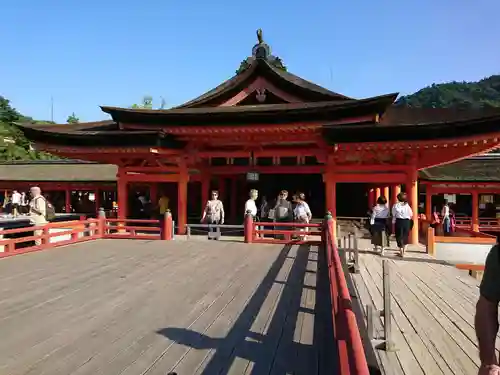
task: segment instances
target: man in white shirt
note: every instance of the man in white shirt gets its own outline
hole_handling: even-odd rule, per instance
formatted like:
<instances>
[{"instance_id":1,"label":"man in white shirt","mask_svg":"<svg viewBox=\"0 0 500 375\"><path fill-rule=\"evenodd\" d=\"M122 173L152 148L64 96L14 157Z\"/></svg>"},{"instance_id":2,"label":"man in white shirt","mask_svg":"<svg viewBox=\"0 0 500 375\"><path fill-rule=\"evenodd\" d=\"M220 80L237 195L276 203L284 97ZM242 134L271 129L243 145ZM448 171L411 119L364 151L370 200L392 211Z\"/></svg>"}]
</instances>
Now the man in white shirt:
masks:
<instances>
[{"instance_id":1,"label":"man in white shirt","mask_svg":"<svg viewBox=\"0 0 500 375\"><path fill-rule=\"evenodd\" d=\"M12 213L14 217L17 217L19 213L19 209L21 204L21 194L16 190L14 190L12 194L11 200L12 206Z\"/></svg>"},{"instance_id":2,"label":"man in white shirt","mask_svg":"<svg viewBox=\"0 0 500 375\"><path fill-rule=\"evenodd\" d=\"M30 190L31 196L33 197L29 204L30 210L29 209L30 222L35 226L44 226L47 222L46 216L47 208L47 203L45 198L41 194L41 189L38 187L32 187ZM35 236L40 236L43 234L43 230L35 230L34 233ZM40 238L35 240L35 245L39 246L42 242Z\"/></svg>"}]
</instances>

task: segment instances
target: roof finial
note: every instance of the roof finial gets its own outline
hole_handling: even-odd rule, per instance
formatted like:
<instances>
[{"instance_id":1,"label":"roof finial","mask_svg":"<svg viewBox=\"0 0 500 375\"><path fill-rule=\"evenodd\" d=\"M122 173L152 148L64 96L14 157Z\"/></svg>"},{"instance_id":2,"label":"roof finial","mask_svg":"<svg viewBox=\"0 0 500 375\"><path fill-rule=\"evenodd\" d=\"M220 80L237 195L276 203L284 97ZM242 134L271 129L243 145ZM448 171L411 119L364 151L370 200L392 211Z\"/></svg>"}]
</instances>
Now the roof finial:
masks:
<instances>
[{"instance_id":1,"label":"roof finial","mask_svg":"<svg viewBox=\"0 0 500 375\"><path fill-rule=\"evenodd\" d=\"M257 33L258 44L262 44L264 43L262 29L259 28L256 33Z\"/></svg>"}]
</instances>

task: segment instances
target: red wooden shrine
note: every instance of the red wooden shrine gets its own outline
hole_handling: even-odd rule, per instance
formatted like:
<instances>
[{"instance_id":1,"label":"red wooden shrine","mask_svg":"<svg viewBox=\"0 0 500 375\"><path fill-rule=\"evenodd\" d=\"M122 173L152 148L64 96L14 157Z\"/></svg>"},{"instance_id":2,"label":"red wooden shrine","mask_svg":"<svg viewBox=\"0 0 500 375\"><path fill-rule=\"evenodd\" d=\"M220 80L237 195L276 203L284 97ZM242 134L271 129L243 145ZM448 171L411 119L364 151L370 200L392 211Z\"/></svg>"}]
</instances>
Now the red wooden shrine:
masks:
<instances>
[{"instance_id":1,"label":"red wooden shrine","mask_svg":"<svg viewBox=\"0 0 500 375\"><path fill-rule=\"evenodd\" d=\"M111 116L111 121L43 126L28 124L19 125L27 137L40 149L69 158L117 165L118 217L127 217L127 186L133 183L156 183L173 182L177 187L177 223L181 234L185 232L187 220L188 182L199 181L201 185L201 201L208 200L210 178L232 179L249 171L264 174L321 174L325 187L326 209L336 218L336 205L339 199L361 199L355 196L337 197L337 184L342 183L369 183L382 189L379 193L396 196L401 184L405 186L416 219L418 207L417 172L421 169L448 163L491 150L499 146L500 132L498 128L500 113L455 113L451 111L402 108L393 105L396 93L364 99L354 99L328 90L287 72L264 41L253 46L252 54L237 74L214 89L183 105L167 110L158 110L100 107ZM411 243L418 243L418 223L414 224Z\"/></svg>"}]
</instances>

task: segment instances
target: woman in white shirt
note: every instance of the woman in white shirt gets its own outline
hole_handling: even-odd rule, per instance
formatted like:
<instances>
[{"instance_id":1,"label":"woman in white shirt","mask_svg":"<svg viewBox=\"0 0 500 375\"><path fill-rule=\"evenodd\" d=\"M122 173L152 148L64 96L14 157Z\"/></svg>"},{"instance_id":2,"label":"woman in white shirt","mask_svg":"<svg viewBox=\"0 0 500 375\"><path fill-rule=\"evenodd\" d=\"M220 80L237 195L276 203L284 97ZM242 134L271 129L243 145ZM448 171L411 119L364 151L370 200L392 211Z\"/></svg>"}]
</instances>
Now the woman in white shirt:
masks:
<instances>
[{"instance_id":1,"label":"woman in white shirt","mask_svg":"<svg viewBox=\"0 0 500 375\"><path fill-rule=\"evenodd\" d=\"M312 218L312 214L309 206L305 200L305 194L299 193L297 197L297 204L294 209L294 215L296 222L303 224L308 224ZM309 227L301 227L298 231L304 232L308 232ZM301 240L306 240L308 236L301 236Z\"/></svg>"},{"instance_id":2,"label":"woman in white shirt","mask_svg":"<svg viewBox=\"0 0 500 375\"><path fill-rule=\"evenodd\" d=\"M413 212L411 207L407 202L407 193L401 193L397 195L398 202L392 208L392 212L393 222L395 225L395 234L398 247L400 252L400 256L403 257L407 247L409 234L411 229L412 224Z\"/></svg>"},{"instance_id":3,"label":"woman in white shirt","mask_svg":"<svg viewBox=\"0 0 500 375\"><path fill-rule=\"evenodd\" d=\"M389 217L389 209L387 205L387 199L381 195L377 200L377 204L373 207L371 216L370 220L371 228L371 242L374 247L374 251L378 251L378 247L382 256L384 253L384 248L389 247L387 232L388 234L388 228L387 221Z\"/></svg>"}]
</instances>

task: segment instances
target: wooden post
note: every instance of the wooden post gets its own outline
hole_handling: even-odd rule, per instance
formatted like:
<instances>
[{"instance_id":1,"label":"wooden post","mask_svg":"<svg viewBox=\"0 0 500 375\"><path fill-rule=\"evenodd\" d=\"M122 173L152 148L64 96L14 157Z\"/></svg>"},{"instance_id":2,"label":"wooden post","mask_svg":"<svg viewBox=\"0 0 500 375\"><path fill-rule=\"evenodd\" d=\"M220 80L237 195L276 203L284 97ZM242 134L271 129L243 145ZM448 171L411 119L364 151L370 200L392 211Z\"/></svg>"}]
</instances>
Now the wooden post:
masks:
<instances>
[{"instance_id":1,"label":"wooden post","mask_svg":"<svg viewBox=\"0 0 500 375\"><path fill-rule=\"evenodd\" d=\"M392 188L390 200L392 206L398 202L397 197L401 192L401 185L393 185Z\"/></svg>"},{"instance_id":2,"label":"wooden post","mask_svg":"<svg viewBox=\"0 0 500 375\"><path fill-rule=\"evenodd\" d=\"M69 186L65 189L65 211L66 213L70 213L71 211L71 190Z\"/></svg>"},{"instance_id":3,"label":"wooden post","mask_svg":"<svg viewBox=\"0 0 500 375\"><path fill-rule=\"evenodd\" d=\"M377 187L374 189L375 193L375 203L376 201L381 195L381 191L380 187Z\"/></svg>"},{"instance_id":4,"label":"wooden post","mask_svg":"<svg viewBox=\"0 0 500 375\"><path fill-rule=\"evenodd\" d=\"M430 185L427 185L426 188L426 192L425 211L426 219L432 221L432 197L433 193Z\"/></svg>"},{"instance_id":5,"label":"wooden post","mask_svg":"<svg viewBox=\"0 0 500 375\"><path fill-rule=\"evenodd\" d=\"M407 193L410 205L412 209L413 213L413 226L410 233L409 238L409 244L419 244L419 234L418 211L418 182L417 169L414 167L408 174L407 189Z\"/></svg>"},{"instance_id":6,"label":"wooden post","mask_svg":"<svg viewBox=\"0 0 500 375\"><path fill-rule=\"evenodd\" d=\"M474 231L478 232L479 230L479 194L477 190L473 190L472 193L472 214L471 227L472 231Z\"/></svg>"},{"instance_id":7,"label":"wooden post","mask_svg":"<svg viewBox=\"0 0 500 375\"><path fill-rule=\"evenodd\" d=\"M428 255L433 256L435 255L435 232L433 227L429 226L427 229L427 233L426 246Z\"/></svg>"},{"instance_id":8,"label":"wooden post","mask_svg":"<svg viewBox=\"0 0 500 375\"><path fill-rule=\"evenodd\" d=\"M186 231L187 219L187 200L188 178L187 171L185 172L181 172L178 183L178 215L177 219L178 227L178 234L184 235Z\"/></svg>"},{"instance_id":9,"label":"wooden post","mask_svg":"<svg viewBox=\"0 0 500 375\"><path fill-rule=\"evenodd\" d=\"M128 193L127 182L125 173L119 171L117 178L118 205L118 219L123 220L127 219Z\"/></svg>"},{"instance_id":10,"label":"wooden post","mask_svg":"<svg viewBox=\"0 0 500 375\"><path fill-rule=\"evenodd\" d=\"M326 211L329 212L332 218L332 238L336 238L337 235L336 230L337 226L336 205L336 182L333 173L327 173L324 177L325 181L326 203L327 204Z\"/></svg>"},{"instance_id":11,"label":"wooden post","mask_svg":"<svg viewBox=\"0 0 500 375\"><path fill-rule=\"evenodd\" d=\"M247 243L252 243L253 241L254 230L253 229L253 218L252 216L248 211L245 216L244 225L244 242Z\"/></svg>"},{"instance_id":12,"label":"wooden post","mask_svg":"<svg viewBox=\"0 0 500 375\"><path fill-rule=\"evenodd\" d=\"M164 219L161 223L162 226L161 231L161 239L164 240L172 240L173 236L173 221L172 216L169 210L166 211L164 215Z\"/></svg>"},{"instance_id":13,"label":"wooden post","mask_svg":"<svg viewBox=\"0 0 500 375\"><path fill-rule=\"evenodd\" d=\"M98 217L98 236L102 238L106 237L105 236L106 230L106 217L105 212L103 207L99 208Z\"/></svg>"}]
</instances>

